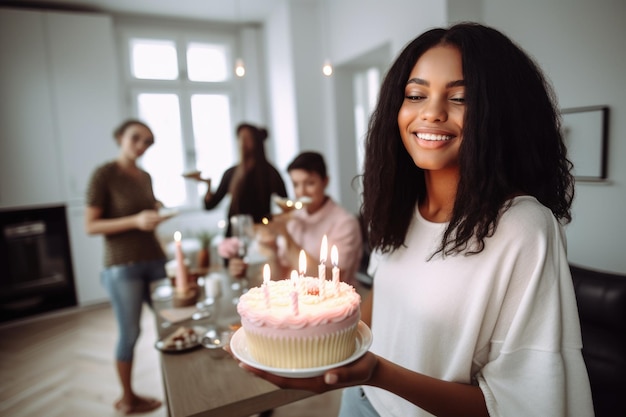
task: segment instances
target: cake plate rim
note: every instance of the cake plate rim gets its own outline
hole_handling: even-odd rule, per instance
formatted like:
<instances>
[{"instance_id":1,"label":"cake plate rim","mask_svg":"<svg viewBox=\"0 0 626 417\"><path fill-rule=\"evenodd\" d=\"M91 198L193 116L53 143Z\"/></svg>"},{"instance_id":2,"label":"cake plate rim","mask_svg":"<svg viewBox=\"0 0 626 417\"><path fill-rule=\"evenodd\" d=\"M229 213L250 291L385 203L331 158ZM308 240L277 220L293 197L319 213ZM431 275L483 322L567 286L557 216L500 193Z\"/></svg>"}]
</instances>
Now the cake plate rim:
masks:
<instances>
[{"instance_id":1,"label":"cake plate rim","mask_svg":"<svg viewBox=\"0 0 626 417\"><path fill-rule=\"evenodd\" d=\"M349 357L342 361L324 366L308 368L280 368L268 366L260 363L252 358L247 348L245 333L243 327L238 329L233 335L230 341L230 350L237 359L249 366L278 376L290 378L308 378L322 375L328 370L343 366L355 361L366 353L371 345L373 337L370 329L363 321L359 321L357 326L356 345L355 352Z\"/></svg>"}]
</instances>

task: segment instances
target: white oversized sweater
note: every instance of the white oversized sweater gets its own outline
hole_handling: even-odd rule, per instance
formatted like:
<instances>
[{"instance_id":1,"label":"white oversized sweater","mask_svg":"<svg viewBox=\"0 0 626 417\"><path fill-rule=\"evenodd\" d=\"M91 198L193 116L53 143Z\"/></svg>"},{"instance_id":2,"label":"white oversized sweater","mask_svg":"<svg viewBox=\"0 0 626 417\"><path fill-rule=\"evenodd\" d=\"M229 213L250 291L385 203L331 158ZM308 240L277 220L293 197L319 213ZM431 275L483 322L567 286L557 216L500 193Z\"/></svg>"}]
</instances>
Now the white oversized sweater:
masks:
<instances>
[{"instance_id":1,"label":"white oversized sweater","mask_svg":"<svg viewBox=\"0 0 626 417\"><path fill-rule=\"evenodd\" d=\"M372 352L406 368L440 379L478 385L484 394L490 416L523 417L593 416L590 388L581 352L582 347L578 313L566 253L563 229L549 210L532 197L515 197L512 205L502 216L494 236L486 239L484 251L477 255L428 258L437 248L447 224L432 223L422 218L418 210L407 234L406 246L381 258L374 280L372 329L373 335ZM365 386L366 395L381 416L407 417L432 415L386 390Z\"/></svg>"}]
</instances>

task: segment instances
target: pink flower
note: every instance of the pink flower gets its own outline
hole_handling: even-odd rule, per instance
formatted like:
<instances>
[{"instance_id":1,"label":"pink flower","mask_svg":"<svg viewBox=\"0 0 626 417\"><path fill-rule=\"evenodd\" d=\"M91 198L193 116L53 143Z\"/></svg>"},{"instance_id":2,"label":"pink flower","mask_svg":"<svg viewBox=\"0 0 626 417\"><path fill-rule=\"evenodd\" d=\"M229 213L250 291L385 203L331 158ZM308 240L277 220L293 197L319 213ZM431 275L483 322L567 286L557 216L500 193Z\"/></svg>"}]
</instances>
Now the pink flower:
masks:
<instances>
[{"instance_id":1,"label":"pink flower","mask_svg":"<svg viewBox=\"0 0 626 417\"><path fill-rule=\"evenodd\" d=\"M235 237L227 237L221 241L218 245L218 254L223 258L228 259L237 255L239 246L239 239Z\"/></svg>"}]
</instances>

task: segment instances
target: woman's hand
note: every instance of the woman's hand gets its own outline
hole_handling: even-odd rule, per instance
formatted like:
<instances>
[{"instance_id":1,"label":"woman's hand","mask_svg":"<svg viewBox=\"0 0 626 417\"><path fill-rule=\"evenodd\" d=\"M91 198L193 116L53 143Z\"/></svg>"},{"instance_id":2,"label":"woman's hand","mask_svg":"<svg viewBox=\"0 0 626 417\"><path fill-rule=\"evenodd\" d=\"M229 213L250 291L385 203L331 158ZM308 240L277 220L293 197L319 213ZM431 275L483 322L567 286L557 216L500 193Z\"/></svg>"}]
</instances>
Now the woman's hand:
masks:
<instances>
[{"instance_id":1,"label":"woman's hand","mask_svg":"<svg viewBox=\"0 0 626 417\"><path fill-rule=\"evenodd\" d=\"M239 249L239 239L235 237L227 237L222 240L218 245L217 249L218 253L222 258L229 259L237 256Z\"/></svg>"},{"instance_id":2,"label":"woman's hand","mask_svg":"<svg viewBox=\"0 0 626 417\"><path fill-rule=\"evenodd\" d=\"M245 276L247 269L247 265L244 260L238 257L239 246L239 239L235 237L229 237L222 240L218 245L218 253L222 258L229 259L228 266L228 271L231 276L240 278Z\"/></svg>"},{"instance_id":3,"label":"woman's hand","mask_svg":"<svg viewBox=\"0 0 626 417\"><path fill-rule=\"evenodd\" d=\"M163 219L156 210L143 210L135 216L135 221L137 229L144 231L153 231Z\"/></svg>"},{"instance_id":4,"label":"woman's hand","mask_svg":"<svg viewBox=\"0 0 626 417\"><path fill-rule=\"evenodd\" d=\"M368 351L364 356L353 362L342 367L332 369L319 376L308 378L288 378L275 375L249 366L240 362L239 366L247 371L272 383L284 389L298 389L311 391L319 394L336 389L365 384L370 380L378 364L378 356Z\"/></svg>"},{"instance_id":5,"label":"woman's hand","mask_svg":"<svg viewBox=\"0 0 626 417\"><path fill-rule=\"evenodd\" d=\"M201 177L201 171L194 171L183 174L183 177L195 180L199 182L204 182L210 185L211 184L211 180L210 178L206 178L206 179Z\"/></svg>"},{"instance_id":6,"label":"woman's hand","mask_svg":"<svg viewBox=\"0 0 626 417\"><path fill-rule=\"evenodd\" d=\"M229 258L228 267L229 274L233 277L240 278L245 277L247 270L248 265L243 259L235 257L231 257L233 258Z\"/></svg>"},{"instance_id":7,"label":"woman's hand","mask_svg":"<svg viewBox=\"0 0 626 417\"><path fill-rule=\"evenodd\" d=\"M269 225L255 225L255 233L256 239L260 246L270 250L270 251L275 252L277 248L276 242L277 236L271 229Z\"/></svg>"},{"instance_id":8,"label":"woman's hand","mask_svg":"<svg viewBox=\"0 0 626 417\"><path fill-rule=\"evenodd\" d=\"M286 226L292 215L286 213L275 215L270 223L255 226L255 230L258 243L261 245L271 249L276 250L276 240L279 235L287 236L288 232Z\"/></svg>"}]
</instances>

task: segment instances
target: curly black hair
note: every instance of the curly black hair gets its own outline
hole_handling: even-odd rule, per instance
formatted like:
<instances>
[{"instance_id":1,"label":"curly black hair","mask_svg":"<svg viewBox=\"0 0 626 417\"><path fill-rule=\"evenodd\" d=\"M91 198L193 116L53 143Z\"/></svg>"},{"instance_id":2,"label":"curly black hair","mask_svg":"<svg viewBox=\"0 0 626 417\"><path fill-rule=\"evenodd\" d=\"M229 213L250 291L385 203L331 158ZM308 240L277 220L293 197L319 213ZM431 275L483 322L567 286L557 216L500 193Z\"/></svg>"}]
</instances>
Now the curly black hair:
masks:
<instances>
[{"instance_id":1,"label":"curly black hair","mask_svg":"<svg viewBox=\"0 0 626 417\"><path fill-rule=\"evenodd\" d=\"M573 178L561 130L560 114L552 88L535 61L509 38L497 30L480 24L464 22L447 28L431 29L416 38L405 47L388 71L382 84L377 105L370 120L366 143L362 213L368 231L371 246L387 253L402 246L417 205L426 195L424 171L416 166L403 145L396 118L404 99L405 85L416 62L425 51L437 45L452 45L459 49L462 57L466 109L459 155L460 178L452 214L438 250L445 256L460 253L473 254L483 251L485 239L494 234L501 211L507 208L512 196L521 194L533 196L552 211L555 217L566 224L572 220L570 210L574 194Z\"/></svg>"}]
</instances>

